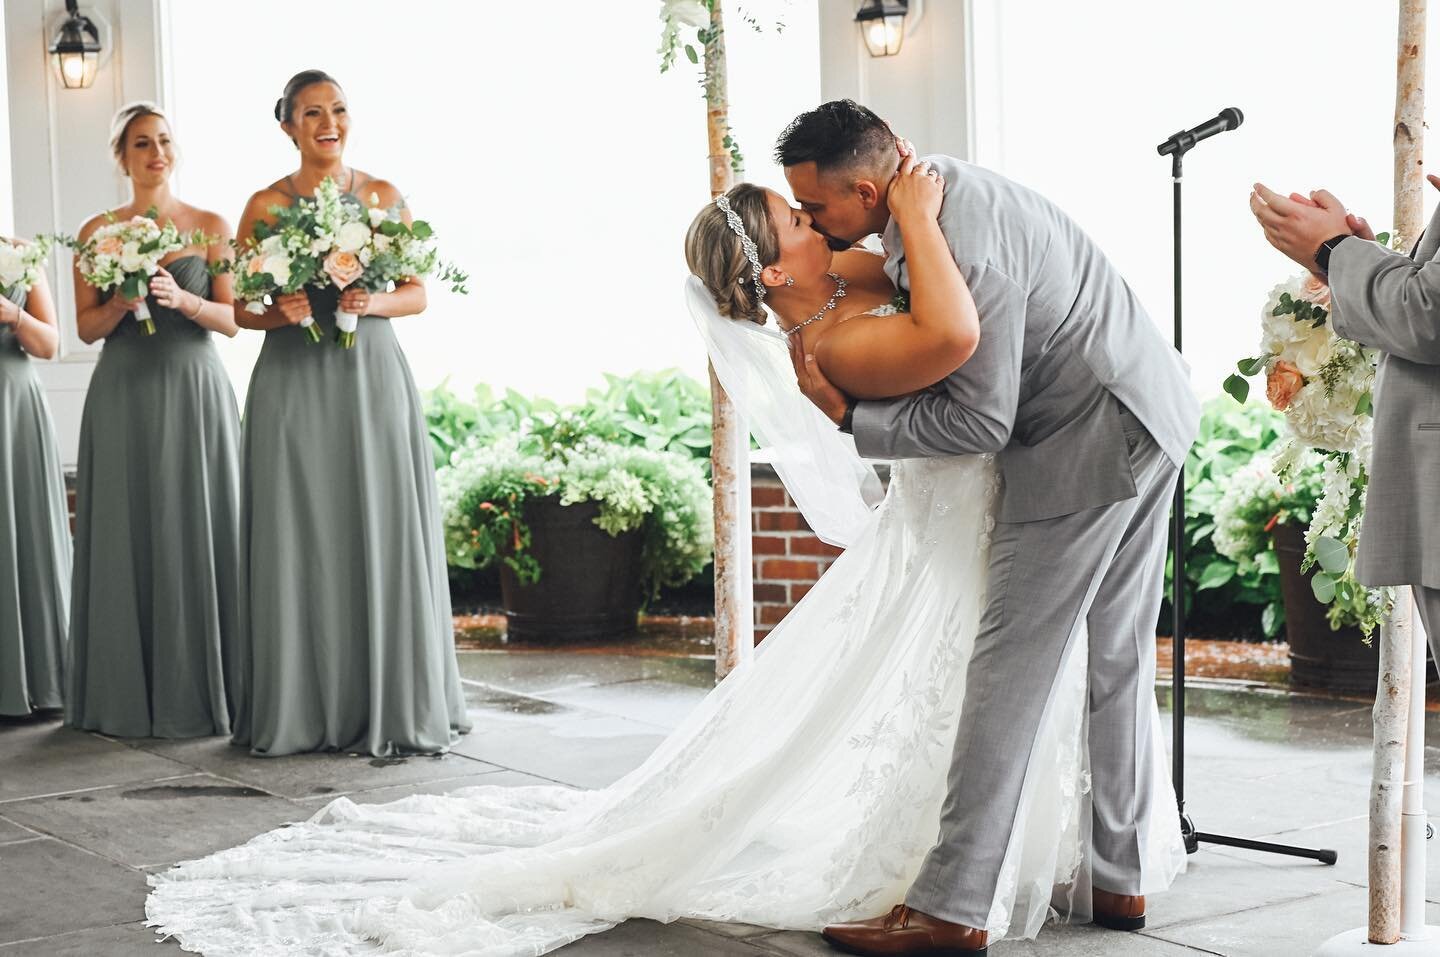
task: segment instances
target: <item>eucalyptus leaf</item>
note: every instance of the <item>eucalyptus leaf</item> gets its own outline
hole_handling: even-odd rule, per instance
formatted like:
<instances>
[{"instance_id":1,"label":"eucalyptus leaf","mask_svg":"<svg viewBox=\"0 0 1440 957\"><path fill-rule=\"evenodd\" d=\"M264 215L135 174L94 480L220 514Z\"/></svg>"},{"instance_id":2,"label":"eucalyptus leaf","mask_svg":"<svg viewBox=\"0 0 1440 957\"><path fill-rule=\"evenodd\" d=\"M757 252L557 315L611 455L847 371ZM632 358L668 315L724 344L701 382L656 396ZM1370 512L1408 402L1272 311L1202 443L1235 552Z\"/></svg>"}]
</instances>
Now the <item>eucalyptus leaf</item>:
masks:
<instances>
[{"instance_id":1,"label":"eucalyptus leaf","mask_svg":"<svg viewBox=\"0 0 1440 957\"><path fill-rule=\"evenodd\" d=\"M1328 604L1334 600L1336 593L1336 579L1323 572L1317 572L1311 579L1312 592L1317 600L1324 604Z\"/></svg>"},{"instance_id":2,"label":"eucalyptus leaf","mask_svg":"<svg viewBox=\"0 0 1440 957\"><path fill-rule=\"evenodd\" d=\"M1350 553L1346 544L1332 537L1326 536L1315 540L1314 551L1317 561L1324 572L1334 575L1343 575L1350 565Z\"/></svg>"}]
</instances>

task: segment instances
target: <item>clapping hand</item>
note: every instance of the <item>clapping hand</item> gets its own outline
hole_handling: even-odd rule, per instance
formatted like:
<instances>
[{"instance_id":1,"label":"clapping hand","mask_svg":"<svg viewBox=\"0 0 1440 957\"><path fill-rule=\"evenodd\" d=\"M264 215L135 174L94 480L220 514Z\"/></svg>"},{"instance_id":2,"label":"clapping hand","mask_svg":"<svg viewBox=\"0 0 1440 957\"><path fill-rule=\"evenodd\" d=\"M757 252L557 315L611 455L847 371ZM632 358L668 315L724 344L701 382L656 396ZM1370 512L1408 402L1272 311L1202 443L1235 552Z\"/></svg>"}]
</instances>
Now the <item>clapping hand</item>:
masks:
<instances>
[{"instance_id":1,"label":"clapping hand","mask_svg":"<svg viewBox=\"0 0 1440 957\"><path fill-rule=\"evenodd\" d=\"M1351 235L1355 232L1348 220L1348 215L1342 203L1328 191L1320 190L1311 193L1308 201L1299 201L1276 193L1257 182L1250 196L1250 207L1272 246L1314 274L1320 272L1314 256L1326 240L1339 235Z\"/></svg>"},{"instance_id":2,"label":"clapping hand","mask_svg":"<svg viewBox=\"0 0 1440 957\"><path fill-rule=\"evenodd\" d=\"M1376 235L1366 219L1351 213L1346 216L1347 224L1354 235L1359 238L1369 241L1376 241ZM1291 193L1289 199L1296 203L1318 208L1320 204L1315 200L1316 193L1312 192L1309 198L1298 193ZM1427 174L1427 181L1440 192L1440 176L1433 174Z\"/></svg>"}]
</instances>

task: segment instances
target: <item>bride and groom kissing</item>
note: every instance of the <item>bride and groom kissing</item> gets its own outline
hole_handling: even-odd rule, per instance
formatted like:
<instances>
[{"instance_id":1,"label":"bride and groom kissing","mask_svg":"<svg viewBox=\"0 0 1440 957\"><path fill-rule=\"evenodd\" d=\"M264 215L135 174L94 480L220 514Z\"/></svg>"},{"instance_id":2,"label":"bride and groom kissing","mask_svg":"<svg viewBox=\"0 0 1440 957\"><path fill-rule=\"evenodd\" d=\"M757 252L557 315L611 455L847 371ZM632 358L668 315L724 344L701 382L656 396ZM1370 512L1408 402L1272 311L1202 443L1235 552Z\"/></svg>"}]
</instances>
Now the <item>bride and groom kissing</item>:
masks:
<instances>
[{"instance_id":1,"label":"bride and groom kissing","mask_svg":"<svg viewBox=\"0 0 1440 957\"><path fill-rule=\"evenodd\" d=\"M822 932L839 949L858 954L975 955L1001 936L1034 936L1051 915L1132 930L1144 926L1145 895L1167 888L1185 862L1153 690L1155 629L1163 585L1168 505L1200 415L1185 366L1096 244L1049 200L996 174L945 156L920 159L869 109L840 100L801 115L781 134L776 151L799 208L770 191L742 183L700 211L686 236L690 303L718 374L818 534L847 549L787 619L634 771L605 789L479 787L374 806L338 799L310 820L150 878L149 923L207 953L313 953L317 947L385 946L413 953L540 954L633 917L729 921ZM860 457L893 460L889 488L876 509L876 478ZM884 257L851 245L879 232ZM781 332L764 327L769 306Z\"/></svg>"}]
</instances>

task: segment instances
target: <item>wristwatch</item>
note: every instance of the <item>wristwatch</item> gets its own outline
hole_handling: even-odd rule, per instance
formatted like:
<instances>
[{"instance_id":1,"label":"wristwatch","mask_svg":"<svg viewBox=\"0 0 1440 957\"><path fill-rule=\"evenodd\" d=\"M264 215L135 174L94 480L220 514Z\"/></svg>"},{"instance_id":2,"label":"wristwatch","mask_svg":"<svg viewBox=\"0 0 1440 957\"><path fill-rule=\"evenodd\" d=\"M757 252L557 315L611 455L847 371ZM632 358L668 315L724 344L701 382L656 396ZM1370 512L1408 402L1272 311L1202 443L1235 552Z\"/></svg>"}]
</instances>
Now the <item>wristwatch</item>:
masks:
<instances>
[{"instance_id":1,"label":"wristwatch","mask_svg":"<svg viewBox=\"0 0 1440 957\"><path fill-rule=\"evenodd\" d=\"M1323 242L1315 254L1315 261L1320 271L1328 276L1330 256L1336 246L1354 234L1342 234L1333 237Z\"/></svg>"},{"instance_id":2,"label":"wristwatch","mask_svg":"<svg viewBox=\"0 0 1440 957\"><path fill-rule=\"evenodd\" d=\"M842 433L853 434L853 420L856 404L855 400L847 398L846 404L846 408L838 428Z\"/></svg>"}]
</instances>

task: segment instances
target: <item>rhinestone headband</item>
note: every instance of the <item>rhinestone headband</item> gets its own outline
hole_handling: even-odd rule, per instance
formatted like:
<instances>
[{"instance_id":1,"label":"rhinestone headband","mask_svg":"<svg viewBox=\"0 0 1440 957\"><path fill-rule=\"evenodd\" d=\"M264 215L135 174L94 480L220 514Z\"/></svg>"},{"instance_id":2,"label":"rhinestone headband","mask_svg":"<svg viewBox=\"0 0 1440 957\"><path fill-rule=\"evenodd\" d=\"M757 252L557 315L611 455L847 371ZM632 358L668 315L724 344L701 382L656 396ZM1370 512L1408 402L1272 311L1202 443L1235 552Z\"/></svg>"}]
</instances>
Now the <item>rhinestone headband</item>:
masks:
<instances>
[{"instance_id":1,"label":"rhinestone headband","mask_svg":"<svg viewBox=\"0 0 1440 957\"><path fill-rule=\"evenodd\" d=\"M727 197L722 194L716 198L716 204L725 214L730 229L740 237L745 255L751 266L752 280L759 300L763 303L766 293L765 287L761 281L762 266L759 260L757 247L753 240L746 233L742 219L733 209ZM743 284L743 277L739 282Z\"/></svg>"}]
</instances>

